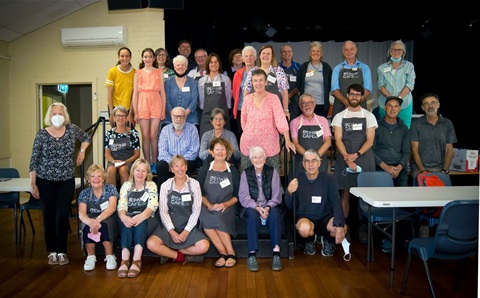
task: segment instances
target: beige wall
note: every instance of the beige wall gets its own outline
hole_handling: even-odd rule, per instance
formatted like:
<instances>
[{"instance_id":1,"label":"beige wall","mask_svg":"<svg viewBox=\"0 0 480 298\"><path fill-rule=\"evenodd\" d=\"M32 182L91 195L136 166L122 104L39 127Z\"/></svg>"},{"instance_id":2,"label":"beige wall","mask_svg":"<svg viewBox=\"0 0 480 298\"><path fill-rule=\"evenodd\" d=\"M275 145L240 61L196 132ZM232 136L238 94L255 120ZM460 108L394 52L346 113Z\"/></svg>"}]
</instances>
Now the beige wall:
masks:
<instances>
[{"instance_id":1,"label":"beige wall","mask_svg":"<svg viewBox=\"0 0 480 298\"><path fill-rule=\"evenodd\" d=\"M154 49L165 46L164 27L164 9L154 9L129 10L109 12L106 0L102 0L83 9L67 17L50 24L22 38L8 44L8 52L4 53L4 45L0 43L0 54L12 56L10 61L0 59L0 99L2 103L0 107L0 122L2 134L0 138L0 166L12 166L18 168L22 177L28 177L28 170L32 146L35 135L39 127L37 89L38 84L76 83L92 84L92 121L98 120L100 110L106 110L106 94L105 81L108 70L116 64L118 47L98 48L62 48L60 33L62 28L106 26L116 26L121 25L127 27L127 46L132 50L132 64L136 69L141 61L141 51L148 46ZM103 154L102 140L96 138L93 143L93 154L95 163L101 163ZM4 131L3 127L9 127L9 131Z\"/></svg>"}]
</instances>

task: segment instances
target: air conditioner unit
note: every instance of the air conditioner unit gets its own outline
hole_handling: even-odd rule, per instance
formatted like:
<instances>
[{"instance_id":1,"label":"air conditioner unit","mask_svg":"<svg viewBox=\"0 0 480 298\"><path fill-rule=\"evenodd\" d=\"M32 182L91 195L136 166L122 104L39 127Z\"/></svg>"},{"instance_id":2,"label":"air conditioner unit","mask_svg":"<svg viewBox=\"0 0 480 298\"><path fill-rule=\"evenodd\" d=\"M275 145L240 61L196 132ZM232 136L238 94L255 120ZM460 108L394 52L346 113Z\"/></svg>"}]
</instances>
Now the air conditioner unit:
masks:
<instances>
[{"instance_id":1,"label":"air conditioner unit","mask_svg":"<svg viewBox=\"0 0 480 298\"><path fill-rule=\"evenodd\" d=\"M71 28L61 28L61 35L62 45L65 47L96 47L119 46L126 46L126 36L127 34L125 26L106 26L104 27L93 27Z\"/></svg>"}]
</instances>

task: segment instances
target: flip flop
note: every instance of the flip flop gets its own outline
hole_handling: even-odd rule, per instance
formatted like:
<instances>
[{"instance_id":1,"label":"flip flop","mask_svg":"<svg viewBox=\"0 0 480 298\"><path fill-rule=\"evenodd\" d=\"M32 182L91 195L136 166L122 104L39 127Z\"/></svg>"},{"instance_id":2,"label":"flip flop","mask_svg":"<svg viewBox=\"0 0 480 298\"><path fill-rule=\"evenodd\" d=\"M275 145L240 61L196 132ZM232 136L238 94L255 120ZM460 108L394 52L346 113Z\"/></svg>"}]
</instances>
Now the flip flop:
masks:
<instances>
[{"instance_id":1,"label":"flip flop","mask_svg":"<svg viewBox=\"0 0 480 298\"><path fill-rule=\"evenodd\" d=\"M236 265L237 261L237 257L236 255L228 254L226 259L225 266L225 267L230 268L234 267ZM229 259L230 261L231 259L235 261L234 262L228 263Z\"/></svg>"},{"instance_id":2,"label":"flip flop","mask_svg":"<svg viewBox=\"0 0 480 298\"><path fill-rule=\"evenodd\" d=\"M226 265L227 255L223 254L220 254L220 255L215 264L216 267L221 268L219 267L224 267Z\"/></svg>"}]
</instances>

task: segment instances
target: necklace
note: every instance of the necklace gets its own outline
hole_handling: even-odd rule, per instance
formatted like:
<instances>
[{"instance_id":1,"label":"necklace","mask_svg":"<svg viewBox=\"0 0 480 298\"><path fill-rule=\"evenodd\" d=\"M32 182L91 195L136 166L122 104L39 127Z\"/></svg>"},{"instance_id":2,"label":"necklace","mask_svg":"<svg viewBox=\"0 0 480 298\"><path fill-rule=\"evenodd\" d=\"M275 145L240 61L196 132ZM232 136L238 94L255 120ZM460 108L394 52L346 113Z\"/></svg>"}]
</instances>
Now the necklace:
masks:
<instances>
[{"instance_id":1,"label":"necklace","mask_svg":"<svg viewBox=\"0 0 480 298\"><path fill-rule=\"evenodd\" d=\"M318 66L317 68L311 61L310 63L315 70L319 72L321 72L320 68L321 66L321 62Z\"/></svg>"}]
</instances>

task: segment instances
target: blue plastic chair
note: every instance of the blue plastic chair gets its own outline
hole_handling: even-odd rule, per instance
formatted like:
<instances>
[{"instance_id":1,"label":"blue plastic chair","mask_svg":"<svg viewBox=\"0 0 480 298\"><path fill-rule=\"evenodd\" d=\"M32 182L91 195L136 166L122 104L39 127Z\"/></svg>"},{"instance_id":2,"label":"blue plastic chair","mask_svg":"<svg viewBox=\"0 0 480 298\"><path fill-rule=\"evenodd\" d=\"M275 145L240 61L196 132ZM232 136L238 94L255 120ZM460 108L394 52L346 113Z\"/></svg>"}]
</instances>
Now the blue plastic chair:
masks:
<instances>
[{"instance_id":1,"label":"blue plastic chair","mask_svg":"<svg viewBox=\"0 0 480 298\"><path fill-rule=\"evenodd\" d=\"M415 238L410 241L408 248L408 257L402 286L401 293L405 295L406 286L412 254L414 251L418 253L424 265L432 296L435 297L435 292L429 270L427 261L432 258L448 260L459 260L478 254L479 200L472 201L468 200L457 200L450 202L444 206L441 213L438 226L434 237L422 238ZM460 278L457 273L456 286Z\"/></svg>"},{"instance_id":2,"label":"blue plastic chair","mask_svg":"<svg viewBox=\"0 0 480 298\"><path fill-rule=\"evenodd\" d=\"M19 208L20 202L20 192L2 192L0 195L0 208L6 209L10 208L13 209L14 215L15 239L16 244L18 240L18 235L17 212ZM0 168L0 178L20 178L20 175L17 169L13 168Z\"/></svg>"},{"instance_id":3,"label":"blue plastic chair","mask_svg":"<svg viewBox=\"0 0 480 298\"><path fill-rule=\"evenodd\" d=\"M362 172L357 175L357 187L394 187L394 184L392 176L386 172L382 171L373 171L369 172ZM389 236L386 230L391 227L393 218L393 208L383 208L371 207L371 218L369 219L373 226L374 226ZM406 220L410 220L412 228L412 236L414 231L412 216L414 214L399 208L395 208L396 216L396 222ZM368 204L361 199L359 199L359 211L362 216L368 220ZM372 249L370 250L371 256L368 256L368 260L374 261L373 254L373 232L369 240ZM387 197L388 193L385 194Z\"/></svg>"}]
</instances>

